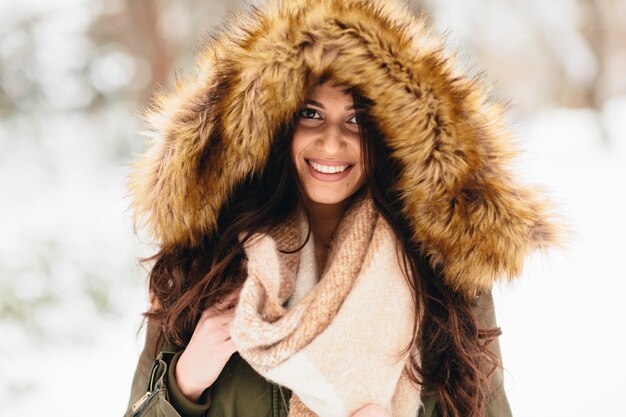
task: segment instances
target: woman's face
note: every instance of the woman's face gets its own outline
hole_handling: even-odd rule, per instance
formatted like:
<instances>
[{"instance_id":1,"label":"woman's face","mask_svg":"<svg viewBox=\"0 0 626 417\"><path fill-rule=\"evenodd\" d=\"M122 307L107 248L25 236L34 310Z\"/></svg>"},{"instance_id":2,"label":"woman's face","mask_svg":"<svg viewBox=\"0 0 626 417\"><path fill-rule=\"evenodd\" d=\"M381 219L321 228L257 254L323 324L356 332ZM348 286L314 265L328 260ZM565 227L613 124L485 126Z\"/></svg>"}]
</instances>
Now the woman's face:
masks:
<instances>
[{"instance_id":1,"label":"woman's face","mask_svg":"<svg viewBox=\"0 0 626 417\"><path fill-rule=\"evenodd\" d=\"M331 205L342 203L359 189L365 181L358 122L355 111L352 95L342 92L343 87L331 85L330 81L317 86L303 107L298 111L291 152L301 186L310 202Z\"/></svg>"}]
</instances>

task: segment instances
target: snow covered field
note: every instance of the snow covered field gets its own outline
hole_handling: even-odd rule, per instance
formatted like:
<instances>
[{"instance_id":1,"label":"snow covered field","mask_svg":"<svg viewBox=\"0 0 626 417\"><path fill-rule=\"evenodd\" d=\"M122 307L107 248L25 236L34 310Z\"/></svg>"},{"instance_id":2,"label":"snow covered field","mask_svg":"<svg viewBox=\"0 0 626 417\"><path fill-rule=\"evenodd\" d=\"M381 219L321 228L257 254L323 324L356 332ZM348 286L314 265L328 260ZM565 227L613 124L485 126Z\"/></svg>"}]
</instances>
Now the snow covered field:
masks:
<instances>
[{"instance_id":1,"label":"snow covered field","mask_svg":"<svg viewBox=\"0 0 626 417\"><path fill-rule=\"evenodd\" d=\"M554 110L535 116L520 128L527 139L526 177L533 182L545 185L574 234L564 250L550 251L547 256L536 255L529 259L522 277L511 286L503 286L494 294L499 324L503 330L501 344L505 369L505 384L515 416L625 416L620 400L626 387L623 377L626 371L626 273L620 263L625 251L626 220L624 216L626 172L626 100L610 102L602 115L611 144L604 145L598 125L598 115L586 110Z\"/></svg>"}]
</instances>

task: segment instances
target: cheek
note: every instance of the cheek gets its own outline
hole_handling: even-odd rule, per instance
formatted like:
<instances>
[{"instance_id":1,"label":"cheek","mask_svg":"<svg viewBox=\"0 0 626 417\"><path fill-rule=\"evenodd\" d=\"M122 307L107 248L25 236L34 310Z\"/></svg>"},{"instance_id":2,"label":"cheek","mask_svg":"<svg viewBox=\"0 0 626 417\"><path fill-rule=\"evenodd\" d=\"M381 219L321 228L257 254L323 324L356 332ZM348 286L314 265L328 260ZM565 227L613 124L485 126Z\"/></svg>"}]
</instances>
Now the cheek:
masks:
<instances>
[{"instance_id":1,"label":"cheek","mask_svg":"<svg viewBox=\"0 0 626 417\"><path fill-rule=\"evenodd\" d=\"M363 156L362 149L360 145L360 140L355 147L354 150L354 154L357 155L358 159L359 174L358 181L359 185L362 185L365 181L365 168L364 170L365 162Z\"/></svg>"},{"instance_id":2,"label":"cheek","mask_svg":"<svg viewBox=\"0 0 626 417\"><path fill-rule=\"evenodd\" d=\"M366 177L365 172L362 168L362 165L361 168L359 170L359 175L357 181L356 188L360 188L366 181Z\"/></svg>"},{"instance_id":3,"label":"cheek","mask_svg":"<svg viewBox=\"0 0 626 417\"><path fill-rule=\"evenodd\" d=\"M293 136L291 146L291 155L292 159L296 164L298 155L302 152L303 144L304 142L302 136L296 132Z\"/></svg>"}]
</instances>

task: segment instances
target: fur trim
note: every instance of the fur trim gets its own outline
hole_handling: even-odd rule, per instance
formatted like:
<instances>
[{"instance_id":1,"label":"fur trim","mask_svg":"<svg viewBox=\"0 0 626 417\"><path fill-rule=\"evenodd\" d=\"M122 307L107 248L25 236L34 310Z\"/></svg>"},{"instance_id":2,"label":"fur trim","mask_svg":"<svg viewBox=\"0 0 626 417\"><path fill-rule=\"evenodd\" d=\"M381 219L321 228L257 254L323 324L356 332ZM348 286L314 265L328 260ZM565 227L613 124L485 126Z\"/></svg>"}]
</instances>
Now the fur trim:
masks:
<instances>
[{"instance_id":1,"label":"fur trim","mask_svg":"<svg viewBox=\"0 0 626 417\"><path fill-rule=\"evenodd\" d=\"M269 0L260 8L252 6L248 13L233 12L220 30L199 54L197 76L178 82L175 93L157 96L147 118L152 128L153 145L134 165L129 184L137 226L148 224L152 234L164 245L196 243L202 234L214 231L219 210L235 187L265 165L276 129L289 120L301 105L314 79L329 71L336 82L354 87L376 102L370 110L394 155L404 168L397 186L403 197L403 211L412 226L412 235L451 288L471 294L490 288L495 278L511 278L520 272L524 258L532 249L545 247L557 241L556 227L547 220L546 204L539 191L517 185L505 167L508 160L516 155L510 133L500 123L503 106L487 103L481 84L458 73L439 39L429 33L424 20L418 19L400 2L377 0Z\"/></svg>"}]
</instances>

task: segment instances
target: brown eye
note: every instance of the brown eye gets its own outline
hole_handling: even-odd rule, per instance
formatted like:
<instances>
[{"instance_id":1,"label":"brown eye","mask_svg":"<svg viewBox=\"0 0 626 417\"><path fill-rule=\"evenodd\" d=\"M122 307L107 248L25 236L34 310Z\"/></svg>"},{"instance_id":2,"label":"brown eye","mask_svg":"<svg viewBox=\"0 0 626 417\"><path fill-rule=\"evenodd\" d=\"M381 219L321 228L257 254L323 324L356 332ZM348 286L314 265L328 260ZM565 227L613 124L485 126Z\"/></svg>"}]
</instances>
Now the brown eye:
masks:
<instances>
[{"instance_id":1,"label":"brown eye","mask_svg":"<svg viewBox=\"0 0 626 417\"><path fill-rule=\"evenodd\" d=\"M320 114L315 110L311 108L305 108L301 110L300 109L299 116L306 119L321 119L321 115L320 117L313 117L317 114L318 115Z\"/></svg>"},{"instance_id":2,"label":"brown eye","mask_svg":"<svg viewBox=\"0 0 626 417\"><path fill-rule=\"evenodd\" d=\"M361 124L360 123L358 119L358 117L356 114L350 118L349 121L354 119L355 120L349 123L357 124Z\"/></svg>"}]
</instances>

